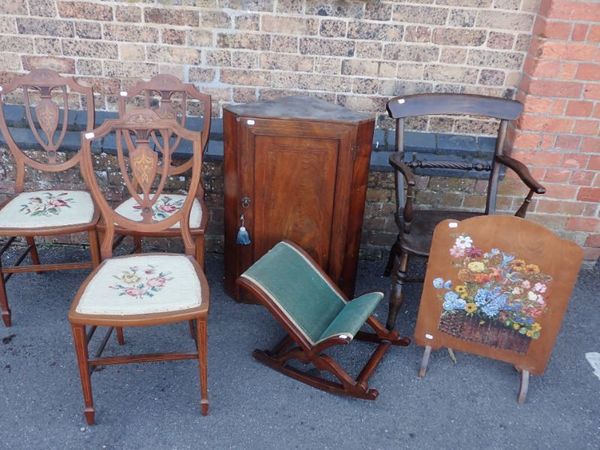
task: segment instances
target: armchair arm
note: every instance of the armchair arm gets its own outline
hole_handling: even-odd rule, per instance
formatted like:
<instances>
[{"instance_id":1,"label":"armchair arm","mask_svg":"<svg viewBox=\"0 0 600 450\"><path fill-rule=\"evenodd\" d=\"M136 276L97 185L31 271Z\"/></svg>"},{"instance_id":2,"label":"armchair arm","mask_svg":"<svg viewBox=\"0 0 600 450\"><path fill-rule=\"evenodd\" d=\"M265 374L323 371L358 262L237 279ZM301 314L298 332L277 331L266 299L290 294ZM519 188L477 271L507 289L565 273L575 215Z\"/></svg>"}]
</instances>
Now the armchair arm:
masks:
<instances>
[{"instance_id":1,"label":"armchair arm","mask_svg":"<svg viewBox=\"0 0 600 450\"><path fill-rule=\"evenodd\" d=\"M529 170L523 163L515 159L508 156L502 155L496 155L496 161L500 163L513 170L519 177L523 182L526 185L533 191L538 194L544 194L546 191L545 187L543 186L534 179Z\"/></svg>"},{"instance_id":2,"label":"armchair arm","mask_svg":"<svg viewBox=\"0 0 600 450\"><path fill-rule=\"evenodd\" d=\"M393 153L389 158L389 164L395 169L402 173L406 181L408 186L415 186L414 176L411 169L403 162L400 153Z\"/></svg>"}]
</instances>

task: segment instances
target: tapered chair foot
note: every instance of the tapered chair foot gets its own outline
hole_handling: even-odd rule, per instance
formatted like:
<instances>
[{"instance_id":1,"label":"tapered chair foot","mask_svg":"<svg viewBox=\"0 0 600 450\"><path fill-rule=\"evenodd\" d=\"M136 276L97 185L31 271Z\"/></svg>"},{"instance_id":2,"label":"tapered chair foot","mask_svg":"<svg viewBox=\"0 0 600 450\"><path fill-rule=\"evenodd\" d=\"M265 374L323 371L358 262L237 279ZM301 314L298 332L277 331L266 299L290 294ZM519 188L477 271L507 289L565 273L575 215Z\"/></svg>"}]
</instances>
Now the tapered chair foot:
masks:
<instances>
[{"instance_id":1,"label":"tapered chair foot","mask_svg":"<svg viewBox=\"0 0 600 450\"><path fill-rule=\"evenodd\" d=\"M5 326L7 327L11 327L12 324L11 315L10 311L5 312L4 310L2 313L2 320Z\"/></svg>"},{"instance_id":2,"label":"tapered chair foot","mask_svg":"<svg viewBox=\"0 0 600 450\"><path fill-rule=\"evenodd\" d=\"M94 425L95 423L95 409L93 408L86 408L84 411L85 418L88 425Z\"/></svg>"},{"instance_id":3,"label":"tapered chair foot","mask_svg":"<svg viewBox=\"0 0 600 450\"><path fill-rule=\"evenodd\" d=\"M208 400L201 400L201 413L203 416L207 416L209 411L209 404Z\"/></svg>"}]
</instances>

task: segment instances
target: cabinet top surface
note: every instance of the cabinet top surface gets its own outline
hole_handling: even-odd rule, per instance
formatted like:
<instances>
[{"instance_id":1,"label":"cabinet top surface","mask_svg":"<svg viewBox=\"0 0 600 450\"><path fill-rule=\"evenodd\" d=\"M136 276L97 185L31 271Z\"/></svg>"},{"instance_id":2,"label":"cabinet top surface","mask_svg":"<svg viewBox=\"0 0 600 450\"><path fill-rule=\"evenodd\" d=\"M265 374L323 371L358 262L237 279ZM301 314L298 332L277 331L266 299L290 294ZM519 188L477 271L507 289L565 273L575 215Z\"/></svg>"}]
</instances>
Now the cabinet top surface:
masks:
<instances>
[{"instance_id":1,"label":"cabinet top surface","mask_svg":"<svg viewBox=\"0 0 600 450\"><path fill-rule=\"evenodd\" d=\"M332 104L318 98L306 96L289 96L280 98L275 100L236 105L230 105L224 106L224 109L238 115L260 117L264 118L299 119L304 119L337 122L360 122L374 120L373 116L369 114L352 111L339 105Z\"/></svg>"}]
</instances>

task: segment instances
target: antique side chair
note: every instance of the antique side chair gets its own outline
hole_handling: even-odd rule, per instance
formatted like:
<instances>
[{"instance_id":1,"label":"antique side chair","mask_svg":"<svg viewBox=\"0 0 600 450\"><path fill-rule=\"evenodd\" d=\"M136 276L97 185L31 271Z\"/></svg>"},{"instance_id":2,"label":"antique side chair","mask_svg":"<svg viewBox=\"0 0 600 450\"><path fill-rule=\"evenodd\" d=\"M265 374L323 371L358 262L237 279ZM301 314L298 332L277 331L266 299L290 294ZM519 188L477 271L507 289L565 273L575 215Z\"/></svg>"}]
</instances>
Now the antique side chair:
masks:
<instances>
[{"instance_id":1,"label":"antique side chair","mask_svg":"<svg viewBox=\"0 0 600 450\"><path fill-rule=\"evenodd\" d=\"M203 152L208 144L211 120L211 97L200 92L194 85L182 82L175 76L162 74L147 81L139 82L126 91L121 92L119 100L119 111L122 116L133 106L140 104L147 108L152 108L161 118L177 120L180 125L189 129L197 129L201 131ZM208 218L208 211L205 205L203 187L201 181L192 207L190 222L191 231L196 243L196 259L203 268L204 262L204 236ZM182 206L186 193L169 193L168 188L152 207L156 217L167 217ZM178 222L171 227L160 232L128 230L119 226L115 227L118 236L133 235L136 251L142 251L142 237L176 237L180 235ZM160 150L168 140L173 153L184 148L181 138L174 135L164 139L155 133L151 134L151 144ZM127 217L135 218L140 216L140 211L134 199L130 197L117 207L117 211ZM189 171L192 165L191 157L183 160L172 159L169 174L171 178ZM102 220L98 228L103 229Z\"/></svg>"},{"instance_id":2,"label":"antique side chair","mask_svg":"<svg viewBox=\"0 0 600 450\"><path fill-rule=\"evenodd\" d=\"M379 292L366 293L350 301L306 252L297 245L288 241L281 241L240 276L237 282L266 307L288 334L270 351L254 350L253 356L266 365L286 375L316 388L335 393L372 400L378 396L378 391L368 386L369 379L391 345L407 346L411 340L399 336L397 332L388 330L371 314L384 296ZM354 338L376 343L377 347L357 378L353 378L335 359L323 352L329 348L350 343ZM314 365L313 370L305 371L292 366L290 362ZM365 323L373 329L374 333L359 331ZM330 373L328 378L312 373L316 370Z\"/></svg>"},{"instance_id":3,"label":"antique side chair","mask_svg":"<svg viewBox=\"0 0 600 450\"><path fill-rule=\"evenodd\" d=\"M54 270L92 268L100 264L96 229L99 213L95 208L89 192L82 190L64 190L57 187L43 190L31 190L25 183L25 174L30 170L53 173L63 172L80 167L81 149L73 153L56 154L64 148L69 123L77 114L70 110L70 103L81 103L85 110L85 129L89 131L94 128L94 102L92 89L78 84L73 77L63 77L53 70L41 69L14 78L0 89L0 128L16 165L14 195L0 205L0 237L8 239L0 249L0 258L18 237L25 237L28 246L12 267L3 267L0 262L0 308L4 324L11 327L11 316L5 284L14 273L39 272ZM47 237L82 232L88 233L92 262L41 264L34 237ZM6 101L22 101L28 130L36 144L33 149L26 149L15 134L23 131L10 129L5 113ZM20 265L29 254L31 258L32 265Z\"/></svg>"},{"instance_id":4,"label":"antique side chair","mask_svg":"<svg viewBox=\"0 0 600 450\"><path fill-rule=\"evenodd\" d=\"M93 425L95 418L90 375L99 366L156 361L195 359L199 361L202 415L208 414L207 379L207 320L209 308L209 288L201 267L194 257L196 247L190 229L190 215L200 182L202 159L202 134L185 129L174 120L161 118L152 109L137 109L126 113L122 118L109 120L93 131L85 134L82 145L84 174L105 223L100 249L103 262L87 278L77 292L68 316L72 329L84 396L85 414L88 423ZM114 328L153 326L188 321L198 352L178 353L163 353L105 357L100 356ZM141 211L141 216L132 218L112 208L103 192L94 170L91 149L93 142L104 138L114 133L118 160L124 184ZM191 142L193 150L191 161L191 184L181 208L166 217L156 217L152 211L162 195L169 172L173 149L167 137L161 149L151 149L152 135L171 136ZM181 224L177 229L184 242L185 254L149 253L112 257L115 228L142 233L158 233L177 224ZM109 326L108 331L95 357L91 359L88 353L88 343L98 326ZM123 334L117 334L118 344L124 344Z\"/></svg>"},{"instance_id":5,"label":"antique side chair","mask_svg":"<svg viewBox=\"0 0 600 450\"><path fill-rule=\"evenodd\" d=\"M524 164L508 156L504 152L506 134L509 121L517 119L523 110L523 105L516 101L486 96L463 94L419 94L393 98L387 104L388 115L396 121L395 152L390 157L389 162L395 170L397 211L394 217L400 233L390 252L385 274L393 277L388 318L386 325L388 329L393 329L403 300L402 295L403 286L407 279L408 260L410 255L428 257L434 228L440 222L446 219L460 220L479 215L495 214L501 165L513 170L529 191L514 216L524 217L533 194L543 194L546 190L532 176ZM449 155L442 155L447 158L423 161L416 159L405 162L405 119L414 117L431 116L444 115L477 116L499 120L494 155L489 163L478 163L450 160ZM487 193L484 211L420 209L414 204L415 194L415 173L427 169L430 175L442 170L442 175L450 170L455 171L489 171Z\"/></svg>"}]
</instances>

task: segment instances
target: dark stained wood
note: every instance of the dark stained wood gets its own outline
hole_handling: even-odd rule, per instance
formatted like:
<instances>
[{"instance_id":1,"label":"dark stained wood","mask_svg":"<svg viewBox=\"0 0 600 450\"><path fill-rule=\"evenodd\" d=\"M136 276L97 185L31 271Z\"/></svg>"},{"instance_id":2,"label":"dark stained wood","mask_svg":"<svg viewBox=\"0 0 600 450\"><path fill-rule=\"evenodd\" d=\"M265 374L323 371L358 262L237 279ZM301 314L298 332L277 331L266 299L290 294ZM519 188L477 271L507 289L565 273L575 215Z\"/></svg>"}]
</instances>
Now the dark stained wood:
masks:
<instances>
[{"instance_id":1,"label":"dark stained wood","mask_svg":"<svg viewBox=\"0 0 600 450\"><path fill-rule=\"evenodd\" d=\"M162 118L152 109L133 109L118 119L108 120L92 132L84 135L82 147L83 155L83 172L94 199L102 213L104 224L101 242L101 252L105 261L88 276L77 292L68 315L69 320L72 326L84 397L86 421L93 425L95 418L91 389L90 366L188 359L198 359L201 383L201 411L205 416L208 412L207 375L207 324L209 308L209 287L201 266L196 260L196 248L189 224L189 217L193 202L200 185L203 143L202 134L184 128L172 118ZM78 313L77 307L86 287L112 255L114 236L117 230L133 231L140 234L161 232L178 222L182 225L177 230L184 243L185 251L196 272L202 293L202 301L199 306L182 310L162 313L127 315L107 315ZM194 353L170 353L100 357L103 345L95 358L90 360L88 353L88 342L97 326L116 328L119 344L125 344L121 328L134 326L140 327L191 321L197 323L196 344L198 351ZM119 215L103 194L94 172L91 149L94 141L102 139L110 134L116 134L117 156L127 190L142 210L142 219L136 222ZM151 212L152 206L165 187L173 148L168 138L162 141L164 145L156 151L150 150L149 141L160 135L191 141L193 150L190 186L182 208L163 220L155 222ZM86 327L91 327L90 336L86 339Z\"/></svg>"},{"instance_id":2,"label":"dark stained wood","mask_svg":"<svg viewBox=\"0 0 600 450\"><path fill-rule=\"evenodd\" d=\"M411 340L400 336L396 330L387 330L373 315L364 322L375 332L371 333L358 332L354 339L377 344L377 346L355 380L334 358L323 352L328 349L336 346L350 344L352 337L333 336L315 345L311 343L288 315L271 299L270 294L249 279L241 277L236 282L269 311L285 330L287 334L272 350L254 350L253 355L257 360L287 376L324 391L370 400L376 399L379 393L376 389L369 388L368 381L383 358L390 346L408 346ZM318 271L328 283L345 301L349 300L331 278L302 247L289 241L287 242L294 247L316 266ZM287 365L291 361L298 361L304 364L310 364L320 371L328 371L337 381L333 381Z\"/></svg>"},{"instance_id":3,"label":"dark stained wood","mask_svg":"<svg viewBox=\"0 0 600 450\"><path fill-rule=\"evenodd\" d=\"M81 85L72 77L63 77L57 72L47 69L38 69L24 75L17 76L0 88L0 128L16 166L14 193L0 205L0 210L17 195L24 192L26 171L31 170L54 173L62 172L75 167L81 163L81 151L76 152L63 162L58 161L57 154L63 144L69 121L69 95L79 94L86 109L86 131L94 128L94 100L92 88ZM5 284L13 273L34 272L40 273L45 271L95 268L100 262L96 228L100 212L95 211L90 221L79 225L30 228L0 228L0 237L7 237L12 244L14 236L25 237L28 247L27 252L18 258L14 266L4 267L0 264L0 310L4 324L8 327L13 324ZM78 233L87 232L90 246L91 261L59 264L43 264L40 260L35 242L35 236L44 237ZM41 152L45 157L41 160L34 159L21 149L13 137L4 115L4 101L7 96L22 97L24 106L27 126L32 133ZM28 251L32 261L32 265L20 265ZM0 252L0 258L9 247L5 246Z\"/></svg>"},{"instance_id":4,"label":"dark stained wood","mask_svg":"<svg viewBox=\"0 0 600 450\"><path fill-rule=\"evenodd\" d=\"M436 225L446 219L462 220L473 216L485 214L495 214L501 164L514 171L529 190L520 206L514 214L519 217L525 217L529 205L534 194L545 194L545 188L533 178L526 166L520 162L504 154L505 140L509 120L517 119L523 110L522 104L515 101L492 97L463 94L416 94L391 99L386 105L390 117L396 120L396 152L390 156L389 161L395 172L397 210L395 216L399 231L398 237L390 252L385 274L393 276L387 327L393 330L403 299L403 286L407 281L406 272L409 255L428 256L433 232ZM404 161L404 120L409 117L435 115L437 114L454 115L471 115L495 118L500 121L494 155L489 163L467 163L448 160L427 161L423 160ZM434 210L419 209L414 200L416 187L413 170L418 168L437 169L449 169L484 171L489 172L485 211L467 211L438 209Z\"/></svg>"},{"instance_id":5,"label":"dark stained wood","mask_svg":"<svg viewBox=\"0 0 600 450\"><path fill-rule=\"evenodd\" d=\"M514 365L522 374L519 402L524 402L529 374L540 375L544 373L560 328L583 258L583 251L573 242L561 239L543 226L517 217L496 215L476 217L462 221L447 220L439 224L434 234L415 332L415 343L433 350L445 347L507 362ZM461 310L457 312L455 328L449 329L442 320L445 292L456 289L469 275L465 270L480 276L493 276L489 289L499 289L498 294L506 294L508 299L506 305L492 320L487 316L480 316L476 309L471 318ZM516 311L515 305L520 305L519 311L536 321L528 326L527 330L539 329L539 335L528 336L516 331L523 327L519 324L509 327L506 322L511 323L512 311ZM469 257L453 257L450 252L459 236L467 236L472 239L471 248L482 250L483 254L477 250ZM513 263L519 265L505 277L494 270L496 266L508 267ZM436 278L453 281L451 289L433 287ZM494 264L484 253L499 249L498 259ZM535 300L539 306L535 311L529 309L533 301L529 297L529 292L542 297ZM425 374L429 349L422 365L421 374ZM484 286L485 279L475 280L473 286ZM472 332L470 322L481 328ZM467 297L466 303L474 293L470 292ZM514 291L515 286L523 291ZM502 321L503 313L507 315Z\"/></svg>"},{"instance_id":6,"label":"dark stained wood","mask_svg":"<svg viewBox=\"0 0 600 450\"><path fill-rule=\"evenodd\" d=\"M325 270L348 296L353 296L355 282L374 124L374 118L310 97L286 97L274 101L224 107L225 235L225 285L227 293L239 301L252 301L243 296L235 282L238 276L277 242L285 238L301 245ZM235 244L242 214L252 242L247 246ZM250 200L247 206L242 205L243 198Z\"/></svg>"}]
</instances>

